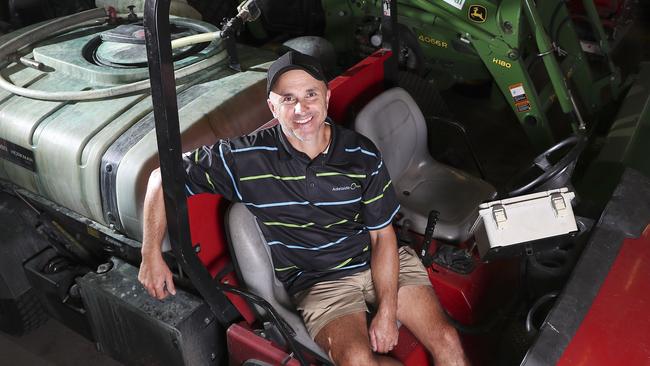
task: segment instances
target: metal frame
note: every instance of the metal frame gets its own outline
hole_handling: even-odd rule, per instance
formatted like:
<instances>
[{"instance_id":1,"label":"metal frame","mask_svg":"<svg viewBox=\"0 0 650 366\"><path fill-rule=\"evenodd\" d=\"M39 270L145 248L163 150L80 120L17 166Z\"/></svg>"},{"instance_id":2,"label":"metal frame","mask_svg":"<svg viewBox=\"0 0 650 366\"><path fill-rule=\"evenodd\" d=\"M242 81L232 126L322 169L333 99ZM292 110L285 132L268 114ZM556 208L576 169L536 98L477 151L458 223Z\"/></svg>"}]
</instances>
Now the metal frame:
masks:
<instances>
[{"instance_id":1,"label":"metal frame","mask_svg":"<svg viewBox=\"0 0 650 366\"><path fill-rule=\"evenodd\" d=\"M177 105L176 85L174 75L174 68L171 50L171 41L169 25L169 14L170 0L149 0L145 2L144 17L145 36L156 132L169 237L172 248L181 267L188 275L194 285L213 311L221 324L226 325L234 319L233 309L224 294L216 289L213 279L201 264L191 245L186 197L184 191L184 179L185 173L182 165L180 132Z\"/></svg>"}]
</instances>

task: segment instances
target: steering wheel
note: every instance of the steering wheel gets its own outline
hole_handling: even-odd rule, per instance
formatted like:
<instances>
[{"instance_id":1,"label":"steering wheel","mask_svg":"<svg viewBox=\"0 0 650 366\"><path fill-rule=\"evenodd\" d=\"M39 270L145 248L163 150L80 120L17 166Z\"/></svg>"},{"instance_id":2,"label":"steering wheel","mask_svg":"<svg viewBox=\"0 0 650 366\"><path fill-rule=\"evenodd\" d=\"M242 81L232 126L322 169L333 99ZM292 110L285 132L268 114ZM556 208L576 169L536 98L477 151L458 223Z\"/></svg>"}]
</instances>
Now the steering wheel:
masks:
<instances>
[{"instance_id":1,"label":"steering wheel","mask_svg":"<svg viewBox=\"0 0 650 366\"><path fill-rule=\"evenodd\" d=\"M581 134L575 134L559 142L537 156L533 160L531 164L512 178L507 186L511 190L506 194L509 196L514 196L522 194L529 191L550 181L565 171L575 163L580 155L586 144L587 138ZM549 156L558 151L567 147L571 148L555 163L550 163ZM543 171L542 173L524 183L518 183L529 175L534 169Z\"/></svg>"}]
</instances>

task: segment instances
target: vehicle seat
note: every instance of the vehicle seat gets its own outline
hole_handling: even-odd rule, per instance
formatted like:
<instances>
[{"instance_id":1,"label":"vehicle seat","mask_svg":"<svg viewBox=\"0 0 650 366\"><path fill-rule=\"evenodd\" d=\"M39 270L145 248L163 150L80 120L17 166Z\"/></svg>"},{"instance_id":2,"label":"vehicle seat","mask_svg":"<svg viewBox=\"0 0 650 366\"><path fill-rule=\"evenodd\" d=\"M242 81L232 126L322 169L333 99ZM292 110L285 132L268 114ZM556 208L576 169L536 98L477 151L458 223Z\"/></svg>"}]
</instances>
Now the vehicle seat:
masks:
<instances>
[{"instance_id":1,"label":"vehicle seat","mask_svg":"<svg viewBox=\"0 0 650 366\"><path fill-rule=\"evenodd\" d=\"M427 130L425 119L416 103L406 91L400 88L394 88L384 92L376 97L365 106L358 115L355 122L355 129L373 141L381 153L394 185L404 218L411 221L411 230L421 234L425 232L429 211L436 210L440 213L434 234L435 238L457 243L465 241L471 236L470 229L478 215L478 204L495 197L497 191L489 183L468 174L435 161L429 154L427 144Z\"/></svg>"},{"instance_id":2,"label":"vehicle seat","mask_svg":"<svg viewBox=\"0 0 650 366\"><path fill-rule=\"evenodd\" d=\"M296 333L295 338L301 344L328 360L328 356L311 338L307 331L302 319L296 311L283 285L275 276L270 252L255 218L243 204L235 203L230 208L227 215L228 220L227 224L230 250L232 259L244 285L251 292L263 298L274 307L277 312L293 329ZM256 306L256 310L260 315L264 315L264 310Z\"/></svg>"}]
</instances>

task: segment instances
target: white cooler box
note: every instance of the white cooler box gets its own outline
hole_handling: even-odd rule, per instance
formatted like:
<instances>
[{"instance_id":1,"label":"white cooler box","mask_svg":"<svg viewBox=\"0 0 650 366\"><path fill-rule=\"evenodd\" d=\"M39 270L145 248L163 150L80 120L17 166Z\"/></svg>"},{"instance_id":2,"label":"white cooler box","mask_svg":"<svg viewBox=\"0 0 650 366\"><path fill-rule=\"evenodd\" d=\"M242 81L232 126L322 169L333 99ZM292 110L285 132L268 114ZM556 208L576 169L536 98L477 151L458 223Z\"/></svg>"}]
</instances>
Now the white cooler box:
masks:
<instances>
[{"instance_id":1,"label":"white cooler box","mask_svg":"<svg viewBox=\"0 0 650 366\"><path fill-rule=\"evenodd\" d=\"M518 244L539 241L543 239L577 232L578 230L571 203L575 195L566 188L562 188L485 203L479 206L479 216L476 223L474 233L480 257L486 261L502 252L515 254L523 250L524 246L509 248Z\"/></svg>"}]
</instances>

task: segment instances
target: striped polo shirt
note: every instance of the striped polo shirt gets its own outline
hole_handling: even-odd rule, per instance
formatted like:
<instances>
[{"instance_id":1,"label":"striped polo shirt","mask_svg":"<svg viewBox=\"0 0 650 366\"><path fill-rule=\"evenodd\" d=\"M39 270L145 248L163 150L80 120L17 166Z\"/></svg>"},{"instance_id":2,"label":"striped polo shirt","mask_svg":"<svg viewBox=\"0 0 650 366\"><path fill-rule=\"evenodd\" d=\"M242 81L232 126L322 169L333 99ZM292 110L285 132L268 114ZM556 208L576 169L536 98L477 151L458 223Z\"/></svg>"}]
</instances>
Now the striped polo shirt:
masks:
<instances>
[{"instance_id":1,"label":"striped polo shirt","mask_svg":"<svg viewBox=\"0 0 650 366\"><path fill-rule=\"evenodd\" d=\"M288 142L279 125L237 139L221 140L211 147L205 146L183 156L187 174L186 189L190 195L205 192L218 193L233 201L243 202L254 215L270 249L276 276L284 284L290 296L318 282L340 278L370 268L370 230L377 230L390 224L399 207L389 175L378 150L370 140L355 132L332 123L330 148L312 160L305 154L297 150Z\"/></svg>"}]
</instances>

